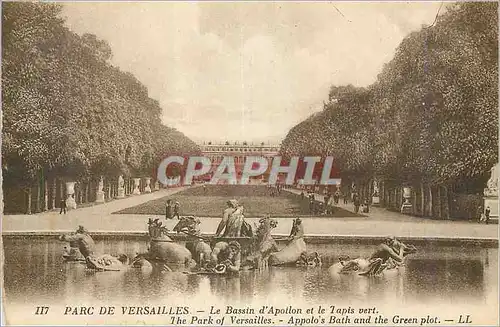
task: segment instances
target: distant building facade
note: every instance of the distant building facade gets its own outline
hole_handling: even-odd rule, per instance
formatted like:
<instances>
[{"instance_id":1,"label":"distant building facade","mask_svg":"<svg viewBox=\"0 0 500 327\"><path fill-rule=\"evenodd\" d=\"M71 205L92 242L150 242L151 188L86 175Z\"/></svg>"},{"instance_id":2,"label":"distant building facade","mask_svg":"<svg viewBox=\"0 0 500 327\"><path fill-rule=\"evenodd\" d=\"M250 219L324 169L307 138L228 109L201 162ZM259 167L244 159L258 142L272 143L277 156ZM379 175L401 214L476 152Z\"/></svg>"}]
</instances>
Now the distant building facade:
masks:
<instances>
[{"instance_id":1,"label":"distant building facade","mask_svg":"<svg viewBox=\"0 0 500 327\"><path fill-rule=\"evenodd\" d=\"M267 181L268 173L272 163L273 158L279 154L280 144L257 143L237 142L228 142L217 143L207 142L199 145L202 151L202 155L210 159L212 167L209 173L201 178L207 182L211 177L225 156L230 156L234 158L236 172L239 180L245 163L245 158L248 156L258 156L267 158L268 162L268 171L261 176L251 179L251 183L262 183Z\"/></svg>"}]
</instances>

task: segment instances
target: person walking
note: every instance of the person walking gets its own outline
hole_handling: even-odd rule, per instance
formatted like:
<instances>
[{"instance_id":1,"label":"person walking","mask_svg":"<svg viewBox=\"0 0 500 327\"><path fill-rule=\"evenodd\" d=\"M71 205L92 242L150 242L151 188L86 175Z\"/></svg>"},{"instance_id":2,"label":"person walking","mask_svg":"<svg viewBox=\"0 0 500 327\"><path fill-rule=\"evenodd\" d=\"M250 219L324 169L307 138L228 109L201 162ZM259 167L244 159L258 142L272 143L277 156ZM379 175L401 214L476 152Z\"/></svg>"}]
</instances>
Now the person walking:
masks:
<instances>
[{"instance_id":1,"label":"person walking","mask_svg":"<svg viewBox=\"0 0 500 327\"><path fill-rule=\"evenodd\" d=\"M168 199L166 204L165 211L165 220L172 219L172 208L171 201L172 200Z\"/></svg>"},{"instance_id":2,"label":"person walking","mask_svg":"<svg viewBox=\"0 0 500 327\"><path fill-rule=\"evenodd\" d=\"M67 212L67 208L66 201L63 199L61 199L60 204L60 214L62 214L64 212L65 215Z\"/></svg>"},{"instance_id":3,"label":"person walking","mask_svg":"<svg viewBox=\"0 0 500 327\"><path fill-rule=\"evenodd\" d=\"M311 192L308 197L309 197L309 208L310 214L313 214L314 213L315 205L315 197L313 193Z\"/></svg>"},{"instance_id":4,"label":"person walking","mask_svg":"<svg viewBox=\"0 0 500 327\"><path fill-rule=\"evenodd\" d=\"M360 199L358 194L356 193L354 193L353 196L353 201L355 212L356 213L360 212L359 211L360 203Z\"/></svg>"},{"instance_id":5,"label":"person walking","mask_svg":"<svg viewBox=\"0 0 500 327\"><path fill-rule=\"evenodd\" d=\"M328 194L324 196L325 210L325 214L329 214L329 207L331 198L331 194L330 193L326 193Z\"/></svg>"},{"instance_id":6,"label":"person walking","mask_svg":"<svg viewBox=\"0 0 500 327\"><path fill-rule=\"evenodd\" d=\"M488 224L489 224L490 216L490 214L491 210L489 206L488 206L485 211L485 223Z\"/></svg>"},{"instance_id":7,"label":"person walking","mask_svg":"<svg viewBox=\"0 0 500 327\"><path fill-rule=\"evenodd\" d=\"M180 203L177 201L176 201L173 208L173 216L172 218L178 217L176 218L180 219L180 213L179 215L180 209Z\"/></svg>"},{"instance_id":8,"label":"person walking","mask_svg":"<svg viewBox=\"0 0 500 327\"><path fill-rule=\"evenodd\" d=\"M344 204L348 204L348 201L349 193L348 189L344 188L344 189L341 194L343 198L343 202Z\"/></svg>"},{"instance_id":9,"label":"person walking","mask_svg":"<svg viewBox=\"0 0 500 327\"><path fill-rule=\"evenodd\" d=\"M363 205L363 209L362 212L365 213L369 213L369 201L367 200L365 200Z\"/></svg>"},{"instance_id":10,"label":"person walking","mask_svg":"<svg viewBox=\"0 0 500 327\"><path fill-rule=\"evenodd\" d=\"M340 196L340 194L339 190L337 190L334 195L334 201L335 205L338 205Z\"/></svg>"},{"instance_id":11,"label":"person walking","mask_svg":"<svg viewBox=\"0 0 500 327\"><path fill-rule=\"evenodd\" d=\"M335 210L335 206L333 198L330 196L328 200L327 210L327 214L332 215L334 214Z\"/></svg>"},{"instance_id":12,"label":"person walking","mask_svg":"<svg viewBox=\"0 0 500 327\"><path fill-rule=\"evenodd\" d=\"M479 224L480 223L483 221L484 221L484 213L481 206L480 205L477 209L476 218Z\"/></svg>"}]
</instances>

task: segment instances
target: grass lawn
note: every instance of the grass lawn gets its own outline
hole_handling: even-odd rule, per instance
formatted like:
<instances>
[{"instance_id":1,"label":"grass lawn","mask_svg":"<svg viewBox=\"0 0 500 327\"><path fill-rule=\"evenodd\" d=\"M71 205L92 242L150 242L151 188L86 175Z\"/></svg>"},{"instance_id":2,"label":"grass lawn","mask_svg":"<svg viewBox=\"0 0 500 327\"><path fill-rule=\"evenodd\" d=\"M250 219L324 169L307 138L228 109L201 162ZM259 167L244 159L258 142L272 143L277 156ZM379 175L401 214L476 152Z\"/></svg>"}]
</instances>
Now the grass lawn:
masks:
<instances>
[{"instance_id":1,"label":"grass lawn","mask_svg":"<svg viewBox=\"0 0 500 327\"><path fill-rule=\"evenodd\" d=\"M207 185L206 188L200 187L190 189L162 198L154 200L116 212L122 214L164 215L166 202L170 198L173 202L178 201L180 204L180 214L183 216L188 215L192 215L200 217L221 217L223 211L226 207L226 202L231 199L237 199L245 208L245 216L249 218L260 217L267 214L276 217L319 216L309 214L309 204L307 199L302 200L300 196L283 190L279 196L271 197L269 191L265 186L219 185ZM326 215L323 217L363 217L363 215L356 214L338 207L336 207L334 213L330 215Z\"/></svg>"}]
</instances>

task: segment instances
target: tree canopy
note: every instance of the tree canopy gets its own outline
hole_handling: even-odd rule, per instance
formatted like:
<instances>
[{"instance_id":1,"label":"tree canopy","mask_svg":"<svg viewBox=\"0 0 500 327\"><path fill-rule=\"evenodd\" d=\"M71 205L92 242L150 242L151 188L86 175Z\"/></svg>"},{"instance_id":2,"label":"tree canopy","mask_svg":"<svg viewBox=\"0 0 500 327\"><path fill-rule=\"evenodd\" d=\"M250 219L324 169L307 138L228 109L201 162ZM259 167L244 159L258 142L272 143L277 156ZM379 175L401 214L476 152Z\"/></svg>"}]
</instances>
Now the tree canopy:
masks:
<instances>
[{"instance_id":1,"label":"tree canopy","mask_svg":"<svg viewBox=\"0 0 500 327\"><path fill-rule=\"evenodd\" d=\"M334 156L341 171L345 174L356 174L360 177L378 175L391 179L406 181L425 181L431 183L450 183L483 175L498 161L498 28L497 3L463 2L448 5L447 12L439 17L434 25L409 34L397 48L394 58L384 66L375 83L366 88L358 88L351 86L331 86L329 100L323 111L312 116L291 129L283 143L281 151L286 155L330 154Z\"/></svg>"},{"instance_id":2,"label":"tree canopy","mask_svg":"<svg viewBox=\"0 0 500 327\"><path fill-rule=\"evenodd\" d=\"M195 143L176 130L161 124L162 109L157 101L149 97L147 88L131 74L112 66L109 61L112 55L110 45L91 34L77 35L64 26L60 4L14 3L3 4L3 62L2 87L3 105L2 156L5 176L29 183L39 171L75 178L85 178L98 175L113 176L120 174L150 175L160 156L170 152L195 153L199 150Z\"/></svg>"}]
</instances>

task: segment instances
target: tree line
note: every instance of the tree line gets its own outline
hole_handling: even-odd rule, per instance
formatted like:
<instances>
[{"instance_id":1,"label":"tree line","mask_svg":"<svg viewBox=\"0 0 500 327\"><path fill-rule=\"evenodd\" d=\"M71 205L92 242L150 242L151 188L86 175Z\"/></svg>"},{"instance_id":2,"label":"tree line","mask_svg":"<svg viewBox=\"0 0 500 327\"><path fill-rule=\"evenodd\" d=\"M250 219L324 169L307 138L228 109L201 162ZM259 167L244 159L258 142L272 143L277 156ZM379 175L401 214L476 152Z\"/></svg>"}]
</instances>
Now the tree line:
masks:
<instances>
[{"instance_id":1,"label":"tree line","mask_svg":"<svg viewBox=\"0 0 500 327\"><path fill-rule=\"evenodd\" d=\"M346 179L362 183L377 176L395 185L426 183L429 187L442 186L463 193L479 193L485 185L490 170L498 160L498 29L497 3L464 2L449 4L445 13L438 17L434 23L408 35L397 48L393 59L384 66L375 83L367 87L341 86L331 86L328 100L322 111L313 115L290 130L282 145L281 151L284 156L301 155L331 155L335 157L337 166Z\"/></svg>"},{"instance_id":2,"label":"tree line","mask_svg":"<svg viewBox=\"0 0 500 327\"><path fill-rule=\"evenodd\" d=\"M104 41L91 34L78 35L67 28L61 14L62 8L60 4L14 3L3 4L2 53L2 96L3 118L2 141L2 166L5 188L28 188L38 185L41 179L62 178L73 180L88 180L102 176L115 178L119 175L140 177L153 175L155 167L164 155L172 153L181 154L198 153L198 146L180 132L161 123L162 110L158 101L149 97L147 88L130 73L122 71L110 63L112 52L110 46Z\"/></svg>"}]
</instances>

